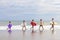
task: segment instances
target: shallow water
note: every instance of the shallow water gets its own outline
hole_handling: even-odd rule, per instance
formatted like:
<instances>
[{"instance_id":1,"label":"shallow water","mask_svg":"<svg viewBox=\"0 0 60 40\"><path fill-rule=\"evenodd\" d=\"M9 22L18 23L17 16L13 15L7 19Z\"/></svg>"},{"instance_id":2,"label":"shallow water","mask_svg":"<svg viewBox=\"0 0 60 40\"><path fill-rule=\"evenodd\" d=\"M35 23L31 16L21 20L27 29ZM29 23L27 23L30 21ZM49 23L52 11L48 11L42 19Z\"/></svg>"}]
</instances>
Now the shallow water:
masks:
<instances>
[{"instance_id":1,"label":"shallow water","mask_svg":"<svg viewBox=\"0 0 60 40\"><path fill-rule=\"evenodd\" d=\"M54 30L56 31L52 30L54 31L49 30L39 31L32 32L31 30L21 31L23 30L16 30L8 32L9 31L2 31L1 29L0 34L0 40L60 40L60 30Z\"/></svg>"},{"instance_id":2,"label":"shallow water","mask_svg":"<svg viewBox=\"0 0 60 40\"><path fill-rule=\"evenodd\" d=\"M10 21L0 21L0 26L7 26L9 22ZM13 25L21 25L22 21L22 20L18 21L11 21ZM50 25L50 21L44 21L44 25ZM30 25L30 22L32 21L26 21L27 25ZM41 21L35 21L37 24L37 25L41 24L39 22ZM60 22L58 21L57 20L57 25L60 25Z\"/></svg>"}]
</instances>

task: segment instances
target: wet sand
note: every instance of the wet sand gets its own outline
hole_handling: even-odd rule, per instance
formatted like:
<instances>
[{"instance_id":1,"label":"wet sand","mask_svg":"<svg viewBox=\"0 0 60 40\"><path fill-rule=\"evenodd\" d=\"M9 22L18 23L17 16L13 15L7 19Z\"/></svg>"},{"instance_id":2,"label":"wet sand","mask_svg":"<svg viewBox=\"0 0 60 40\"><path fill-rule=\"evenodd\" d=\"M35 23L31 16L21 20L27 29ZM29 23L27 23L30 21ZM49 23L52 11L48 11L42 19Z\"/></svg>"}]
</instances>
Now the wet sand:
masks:
<instances>
[{"instance_id":1,"label":"wet sand","mask_svg":"<svg viewBox=\"0 0 60 40\"><path fill-rule=\"evenodd\" d=\"M51 30L53 31L49 30L39 31L40 30L33 32L30 30L23 31L21 30L15 30L9 31L3 30L5 31L1 30L0 31L0 40L60 40L60 30Z\"/></svg>"}]
</instances>

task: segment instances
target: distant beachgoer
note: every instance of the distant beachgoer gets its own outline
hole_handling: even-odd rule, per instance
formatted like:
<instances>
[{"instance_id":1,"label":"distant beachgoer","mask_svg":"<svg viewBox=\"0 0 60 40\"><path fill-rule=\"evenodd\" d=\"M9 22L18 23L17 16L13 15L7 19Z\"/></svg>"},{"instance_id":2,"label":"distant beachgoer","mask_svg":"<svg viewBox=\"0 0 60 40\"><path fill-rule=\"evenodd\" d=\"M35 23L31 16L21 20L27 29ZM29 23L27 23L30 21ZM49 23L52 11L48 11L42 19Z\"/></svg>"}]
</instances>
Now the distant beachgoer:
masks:
<instances>
[{"instance_id":1,"label":"distant beachgoer","mask_svg":"<svg viewBox=\"0 0 60 40\"><path fill-rule=\"evenodd\" d=\"M52 26L50 29L51 31L52 27L54 31L54 28L55 22L53 17L52 20L50 23L51 27Z\"/></svg>"},{"instance_id":2,"label":"distant beachgoer","mask_svg":"<svg viewBox=\"0 0 60 40\"><path fill-rule=\"evenodd\" d=\"M34 31L34 26L36 26L36 23L33 19L30 24L32 25L32 31Z\"/></svg>"},{"instance_id":3,"label":"distant beachgoer","mask_svg":"<svg viewBox=\"0 0 60 40\"><path fill-rule=\"evenodd\" d=\"M9 22L8 26L8 30L11 30L12 25L10 20Z\"/></svg>"},{"instance_id":4,"label":"distant beachgoer","mask_svg":"<svg viewBox=\"0 0 60 40\"><path fill-rule=\"evenodd\" d=\"M26 21L24 19L22 25L21 23L22 27L22 30L26 30Z\"/></svg>"},{"instance_id":5,"label":"distant beachgoer","mask_svg":"<svg viewBox=\"0 0 60 40\"><path fill-rule=\"evenodd\" d=\"M43 20L41 18L40 21L39 30L40 30L41 26L44 31L43 24Z\"/></svg>"}]
</instances>

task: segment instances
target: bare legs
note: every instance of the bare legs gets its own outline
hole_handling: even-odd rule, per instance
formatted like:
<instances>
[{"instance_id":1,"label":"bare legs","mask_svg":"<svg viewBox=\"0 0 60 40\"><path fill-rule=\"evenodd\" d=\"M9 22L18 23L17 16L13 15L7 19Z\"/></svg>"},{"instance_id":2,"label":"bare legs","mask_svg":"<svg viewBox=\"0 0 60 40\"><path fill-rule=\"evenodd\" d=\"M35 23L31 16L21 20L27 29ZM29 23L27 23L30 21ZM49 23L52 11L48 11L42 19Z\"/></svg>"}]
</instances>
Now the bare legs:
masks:
<instances>
[{"instance_id":1,"label":"bare legs","mask_svg":"<svg viewBox=\"0 0 60 40\"><path fill-rule=\"evenodd\" d=\"M32 26L32 33L34 30L34 26Z\"/></svg>"},{"instance_id":2,"label":"bare legs","mask_svg":"<svg viewBox=\"0 0 60 40\"><path fill-rule=\"evenodd\" d=\"M44 30L43 25L40 25L39 27L39 31L42 26L42 30Z\"/></svg>"},{"instance_id":3,"label":"bare legs","mask_svg":"<svg viewBox=\"0 0 60 40\"><path fill-rule=\"evenodd\" d=\"M26 30L26 27L22 27L22 30Z\"/></svg>"},{"instance_id":4,"label":"bare legs","mask_svg":"<svg viewBox=\"0 0 60 40\"><path fill-rule=\"evenodd\" d=\"M50 29L50 30L53 29L54 31L54 25L53 24L51 28Z\"/></svg>"}]
</instances>

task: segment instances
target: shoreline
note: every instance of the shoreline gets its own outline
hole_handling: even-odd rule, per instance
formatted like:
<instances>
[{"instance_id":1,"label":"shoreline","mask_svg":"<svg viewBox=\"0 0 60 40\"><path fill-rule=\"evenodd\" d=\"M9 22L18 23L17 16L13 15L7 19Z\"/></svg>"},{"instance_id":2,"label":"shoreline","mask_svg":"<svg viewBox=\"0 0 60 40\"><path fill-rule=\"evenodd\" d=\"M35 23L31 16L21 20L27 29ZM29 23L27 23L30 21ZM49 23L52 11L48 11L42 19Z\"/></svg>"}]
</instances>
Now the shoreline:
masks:
<instances>
[{"instance_id":1,"label":"shoreline","mask_svg":"<svg viewBox=\"0 0 60 40\"><path fill-rule=\"evenodd\" d=\"M22 30L22 26L20 25L13 25L11 29L14 30ZM50 30L51 25L44 25L43 28L44 26L44 30ZM7 30L8 26L0 26L0 30ZM56 29L60 29L60 25L55 25L54 29L55 27L55 31ZM33 28L36 30L40 29L39 28L39 25L38 25ZM30 30L31 26L29 25L26 26L27 30Z\"/></svg>"}]
</instances>

